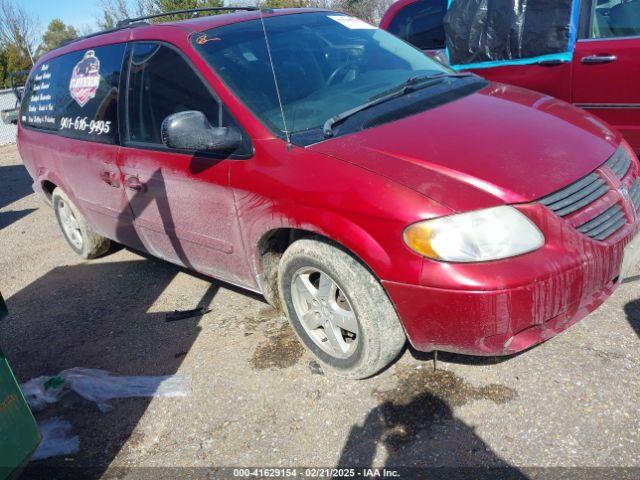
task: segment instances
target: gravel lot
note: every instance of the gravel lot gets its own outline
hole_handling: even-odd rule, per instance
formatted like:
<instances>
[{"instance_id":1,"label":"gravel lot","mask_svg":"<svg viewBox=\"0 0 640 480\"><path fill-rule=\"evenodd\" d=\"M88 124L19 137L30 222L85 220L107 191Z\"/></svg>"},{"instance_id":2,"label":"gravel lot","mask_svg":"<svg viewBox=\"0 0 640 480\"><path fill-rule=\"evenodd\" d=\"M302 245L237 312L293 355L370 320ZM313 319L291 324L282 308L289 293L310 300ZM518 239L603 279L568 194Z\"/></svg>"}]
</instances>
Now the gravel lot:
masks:
<instances>
[{"instance_id":1,"label":"gravel lot","mask_svg":"<svg viewBox=\"0 0 640 480\"><path fill-rule=\"evenodd\" d=\"M113 401L114 411L102 414L95 406L72 393L37 415L41 419L58 416L70 421L80 438L80 452L72 457L32 462L24 477L65 478L73 475L84 478L171 478L187 471L140 467L304 466L314 467L350 466L509 467L508 478L540 477L552 473L584 478L640 476L640 469L615 470L611 467L640 467L640 270L599 310L560 336L521 355L506 359L486 359L440 354L439 369L433 372L432 356L407 349L401 359L380 375L365 381L346 381L322 372L296 341L287 323L257 295L191 273L164 262L119 249L96 261L83 261L72 252L58 230L52 211L31 192L29 177L13 147L1 147L0 152L0 289L7 300L10 316L0 324L0 342L21 381L73 367L102 368L119 375L164 375L178 373L191 376L191 393L183 398L127 399ZM205 305L212 311L199 317L167 323L165 313ZM583 470L531 469L531 467L610 467Z\"/></svg>"}]
</instances>

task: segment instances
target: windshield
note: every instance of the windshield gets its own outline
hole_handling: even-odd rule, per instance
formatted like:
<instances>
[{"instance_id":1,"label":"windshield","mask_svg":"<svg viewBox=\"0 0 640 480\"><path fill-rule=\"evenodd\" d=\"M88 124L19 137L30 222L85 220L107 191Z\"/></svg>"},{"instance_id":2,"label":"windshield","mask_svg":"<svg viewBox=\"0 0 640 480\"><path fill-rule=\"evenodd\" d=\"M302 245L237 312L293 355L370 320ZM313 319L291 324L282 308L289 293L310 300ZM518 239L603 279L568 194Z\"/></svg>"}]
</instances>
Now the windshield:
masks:
<instances>
[{"instance_id":1,"label":"windshield","mask_svg":"<svg viewBox=\"0 0 640 480\"><path fill-rule=\"evenodd\" d=\"M279 135L286 131L293 133L322 128L327 119L361 105L418 75L452 73L449 69L426 56L420 51L388 33L349 16L332 12L315 12L264 17L264 23L284 112L284 120L281 113L261 20L247 21L216 28L202 33L194 38L194 45L222 79L258 118Z\"/></svg>"}]
</instances>

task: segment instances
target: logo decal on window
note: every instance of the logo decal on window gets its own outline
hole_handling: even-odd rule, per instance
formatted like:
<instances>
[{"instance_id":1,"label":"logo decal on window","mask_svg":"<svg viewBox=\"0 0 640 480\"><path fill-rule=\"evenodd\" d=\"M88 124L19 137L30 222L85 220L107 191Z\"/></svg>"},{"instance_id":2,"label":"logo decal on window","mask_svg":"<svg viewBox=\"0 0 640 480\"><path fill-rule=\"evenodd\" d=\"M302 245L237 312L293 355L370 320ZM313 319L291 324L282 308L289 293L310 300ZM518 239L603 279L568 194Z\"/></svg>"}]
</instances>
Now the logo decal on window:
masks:
<instances>
[{"instance_id":1,"label":"logo decal on window","mask_svg":"<svg viewBox=\"0 0 640 480\"><path fill-rule=\"evenodd\" d=\"M69 86L69 91L73 99L78 103L80 107L84 107L88 101L94 98L98 89L100 82L100 62L93 50L89 50L84 55L83 59L77 63L73 70Z\"/></svg>"}]
</instances>

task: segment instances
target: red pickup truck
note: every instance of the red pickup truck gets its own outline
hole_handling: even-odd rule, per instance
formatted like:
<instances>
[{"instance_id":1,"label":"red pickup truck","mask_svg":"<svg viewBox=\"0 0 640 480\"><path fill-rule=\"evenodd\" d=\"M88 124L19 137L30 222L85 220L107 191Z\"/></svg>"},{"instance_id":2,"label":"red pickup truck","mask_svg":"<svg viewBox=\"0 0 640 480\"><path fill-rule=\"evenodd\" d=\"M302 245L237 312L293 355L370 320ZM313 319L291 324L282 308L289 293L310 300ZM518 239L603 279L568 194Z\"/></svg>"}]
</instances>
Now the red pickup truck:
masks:
<instances>
[{"instance_id":1,"label":"red pickup truck","mask_svg":"<svg viewBox=\"0 0 640 480\"><path fill-rule=\"evenodd\" d=\"M640 152L640 84L638 80L640 73L640 0L582 0L578 36L572 62L543 62L539 64L497 67L481 69L474 72L488 79L532 89L561 99L592 112L616 128L625 136L636 152ZM435 56L445 48L445 36L443 20L447 10L448 0L400 0L391 6L382 19L380 27Z\"/></svg>"}]
</instances>

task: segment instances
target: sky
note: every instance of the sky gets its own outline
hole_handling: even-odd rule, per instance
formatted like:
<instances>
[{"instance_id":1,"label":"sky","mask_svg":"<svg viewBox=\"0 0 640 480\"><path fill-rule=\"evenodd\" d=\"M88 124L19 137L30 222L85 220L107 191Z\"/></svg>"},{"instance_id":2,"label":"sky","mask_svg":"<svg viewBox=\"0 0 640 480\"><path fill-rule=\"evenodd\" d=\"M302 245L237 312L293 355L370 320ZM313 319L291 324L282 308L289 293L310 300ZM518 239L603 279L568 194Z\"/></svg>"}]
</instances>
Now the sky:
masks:
<instances>
[{"instance_id":1,"label":"sky","mask_svg":"<svg viewBox=\"0 0 640 480\"><path fill-rule=\"evenodd\" d=\"M62 20L66 24L70 24L77 28L80 28L80 32L87 29L89 30L96 29L96 21L101 15L103 0L14 0L21 6L25 8L27 12L38 18L42 28L42 34L45 31L50 21L56 18ZM233 4L242 4L247 2L238 1ZM127 0L130 5L134 4L133 0Z\"/></svg>"},{"instance_id":2,"label":"sky","mask_svg":"<svg viewBox=\"0 0 640 480\"><path fill-rule=\"evenodd\" d=\"M37 17L44 32L47 26L52 19L57 18L68 24L71 24L77 27L88 26L94 27L101 10L99 0L17 0L19 5L23 6L27 12Z\"/></svg>"}]
</instances>

